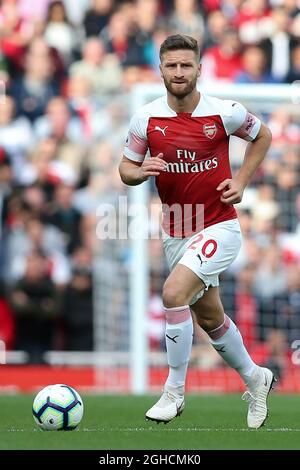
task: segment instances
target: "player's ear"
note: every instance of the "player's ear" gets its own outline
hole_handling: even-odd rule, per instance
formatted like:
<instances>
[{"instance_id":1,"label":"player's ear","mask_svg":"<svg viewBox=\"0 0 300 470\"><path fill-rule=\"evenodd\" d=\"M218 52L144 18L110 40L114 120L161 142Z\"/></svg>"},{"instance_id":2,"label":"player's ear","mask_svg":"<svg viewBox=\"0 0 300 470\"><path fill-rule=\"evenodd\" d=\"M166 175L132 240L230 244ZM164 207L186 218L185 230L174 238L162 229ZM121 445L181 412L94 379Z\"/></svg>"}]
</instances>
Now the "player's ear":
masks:
<instances>
[{"instance_id":1,"label":"player's ear","mask_svg":"<svg viewBox=\"0 0 300 470\"><path fill-rule=\"evenodd\" d=\"M201 75L202 65L203 64L199 63L197 73L197 77L199 77Z\"/></svg>"},{"instance_id":2,"label":"player's ear","mask_svg":"<svg viewBox=\"0 0 300 470\"><path fill-rule=\"evenodd\" d=\"M163 77L162 69L162 65L161 64L159 65L160 73L161 77Z\"/></svg>"}]
</instances>

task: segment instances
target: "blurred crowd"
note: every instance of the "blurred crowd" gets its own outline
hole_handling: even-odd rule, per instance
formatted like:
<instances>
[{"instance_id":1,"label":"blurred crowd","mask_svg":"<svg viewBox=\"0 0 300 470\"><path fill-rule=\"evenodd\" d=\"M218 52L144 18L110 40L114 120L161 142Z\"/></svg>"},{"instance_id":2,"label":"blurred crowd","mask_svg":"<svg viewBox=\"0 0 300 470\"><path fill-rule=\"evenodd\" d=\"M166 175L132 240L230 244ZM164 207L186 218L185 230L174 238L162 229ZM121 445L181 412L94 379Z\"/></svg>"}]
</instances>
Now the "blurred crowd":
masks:
<instances>
[{"instance_id":1,"label":"blurred crowd","mask_svg":"<svg viewBox=\"0 0 300 470\"><path fill-rule=\"evenodd\" d=\"M117 168L129 122L129 94L136 83L160 82L158 53L160 45L167 35L178 32L195 36L201 45L203 70L200 82L215 81L226 83L290 83L300 79L300 0L127 0L123 1L111 0L0 0L0 86L6 89L6 97L0 96L0 274L1 284L0 307L0 338L4 339L8 348L29 351L29 362L42 362L44 350L59 349L88 351L93 349L93 260L102 245L95 235L97 221L96 210L100 203L117 204L118 197L128 192L119 179ZM286 107L278 107L262 116L273 132L273 144L268 156L247 190L239 211L245 243L238 258L222 279L222 294L227 313L239 324L250 352L261 354L265 361L275 361L278 367L284 367L285 353L294 339L300 339L300 224L299 161L300 127L299 114ZM160 241L150 240L151 294L149 309L149 330L151 348L163 348L163 318L160 291L167 272ZM239 142L235 142L233 170L241 163ZM200 330L196 336L196 346L204 341ZM201 360L203 365L210 360L206 353ZM152 203L156 204L157 196L153 188Z\"/></svg>"}]
</instances>

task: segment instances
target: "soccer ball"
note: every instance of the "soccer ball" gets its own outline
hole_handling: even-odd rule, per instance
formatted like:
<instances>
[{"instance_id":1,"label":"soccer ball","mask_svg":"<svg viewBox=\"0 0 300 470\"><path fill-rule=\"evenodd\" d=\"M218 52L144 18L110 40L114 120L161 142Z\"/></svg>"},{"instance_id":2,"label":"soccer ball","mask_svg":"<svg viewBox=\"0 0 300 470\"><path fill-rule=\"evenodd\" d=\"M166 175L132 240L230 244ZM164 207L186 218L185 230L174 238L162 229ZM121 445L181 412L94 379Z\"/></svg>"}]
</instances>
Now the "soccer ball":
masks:
<instances>
[{"instance_id":1,"label":"soccer ball","mask_svg":"<svg viewBox=\"0 0 300 470\"><path fill-rule=\"evenodd\" d=\"M42 389L36 396L34 400L32 410L34 419L37 425L43 430L72 430L76 428L82 419L84 409L82 400L79 394L70 386L62 384L56 384L54 385L50 385Z\"/></svg>"}]
</instances>

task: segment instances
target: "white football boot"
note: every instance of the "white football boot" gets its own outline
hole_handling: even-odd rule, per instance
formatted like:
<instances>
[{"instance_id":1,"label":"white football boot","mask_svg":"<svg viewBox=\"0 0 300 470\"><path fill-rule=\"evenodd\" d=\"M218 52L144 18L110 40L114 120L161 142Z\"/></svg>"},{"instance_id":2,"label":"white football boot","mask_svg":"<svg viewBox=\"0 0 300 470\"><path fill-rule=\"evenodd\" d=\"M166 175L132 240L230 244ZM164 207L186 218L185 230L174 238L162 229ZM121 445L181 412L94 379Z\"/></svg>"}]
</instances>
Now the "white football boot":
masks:
<instances>
[{"instance_id":1,"label":"white football boot","mask_svg":"<svg viewBox=\"0 0 300 470\"><path fill-rule=\"evenodd\" d=\"M172 390L165 388L162 395L155 405L153 406L147 411L145 416L147 420L155 421L158 423L162 422L166 423L182 413L185 405L184 395L180 395L176 393Z\"/></svg>"},{"instance_id":2,"label":"white football boot","mask_svg":"<svg viewBox=\"0 0 300 470\"><path fill-rule=\"evenodd\" d=\"M268 396L274 382L277 381L274 376L272 371L266 368L261 367L254 372L251 380L248 385L248 390L243 394L242 399L249 403L247 418L247 423L249 428L253 428L257 429L263 426L268 416L268 412L267 403Z\"/></svg>"}]
</instances>

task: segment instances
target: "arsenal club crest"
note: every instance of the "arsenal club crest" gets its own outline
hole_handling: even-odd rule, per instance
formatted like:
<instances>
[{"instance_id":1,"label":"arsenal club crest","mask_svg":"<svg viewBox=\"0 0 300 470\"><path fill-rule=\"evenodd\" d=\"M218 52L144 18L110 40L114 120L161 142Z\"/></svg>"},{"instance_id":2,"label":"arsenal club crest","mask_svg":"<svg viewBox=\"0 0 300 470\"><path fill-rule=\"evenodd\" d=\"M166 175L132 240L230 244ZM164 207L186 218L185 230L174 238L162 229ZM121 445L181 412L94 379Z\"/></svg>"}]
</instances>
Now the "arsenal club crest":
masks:
<instances>
[{"instance_id":1,"label":"arsenal club crest","mask_svg":"<svg viewBox=\"0 0 300 470\"><path fill-rule=\"evenodd\" d=\"M206 137L210 139L213 139L215 136L217 132L217 127L215 123L211 124L207 124L203 125L203 131Z\"/></svg>"}]
</instances>

